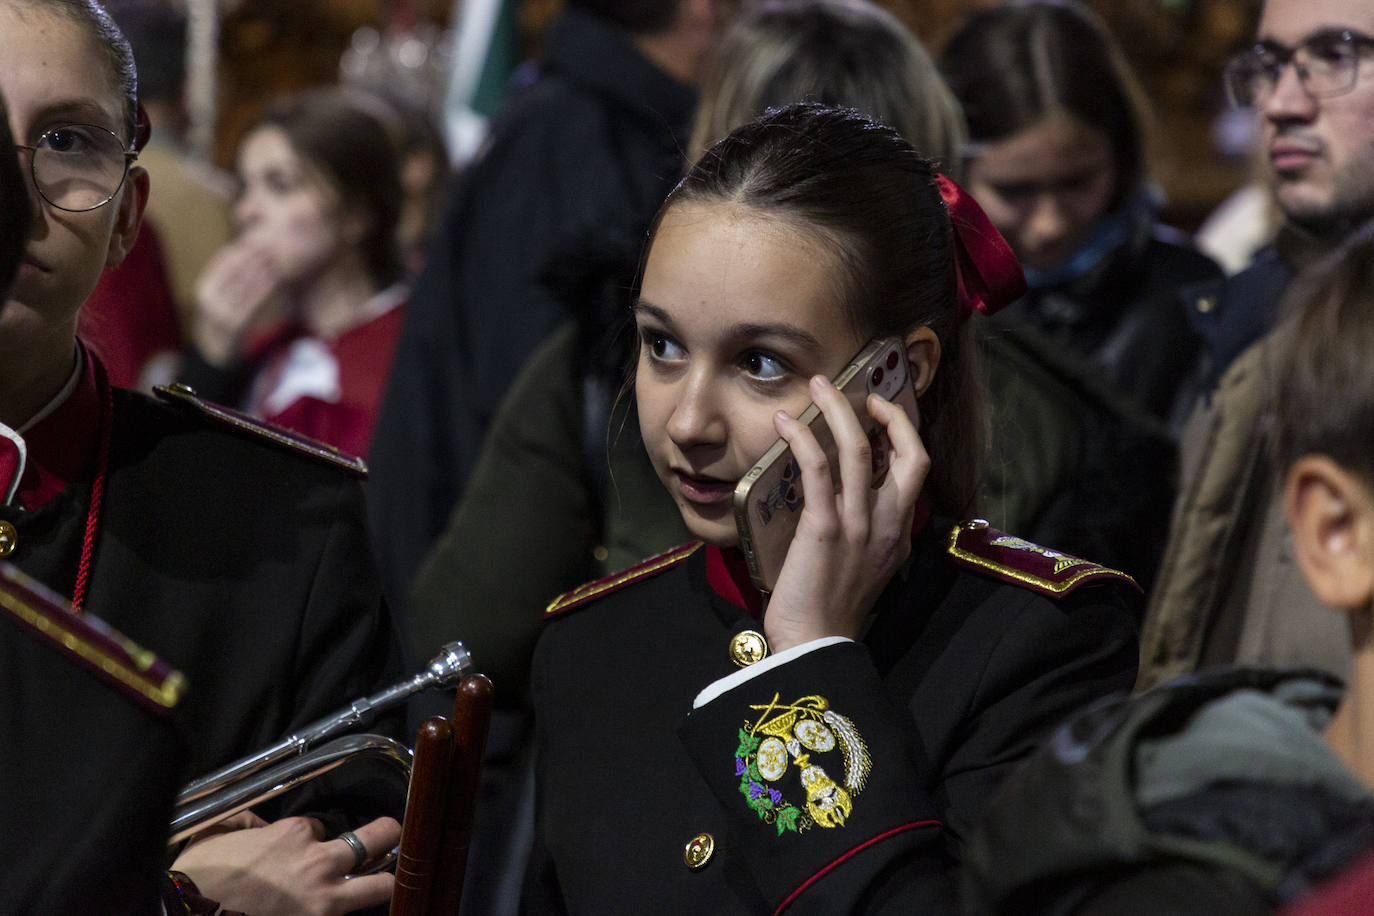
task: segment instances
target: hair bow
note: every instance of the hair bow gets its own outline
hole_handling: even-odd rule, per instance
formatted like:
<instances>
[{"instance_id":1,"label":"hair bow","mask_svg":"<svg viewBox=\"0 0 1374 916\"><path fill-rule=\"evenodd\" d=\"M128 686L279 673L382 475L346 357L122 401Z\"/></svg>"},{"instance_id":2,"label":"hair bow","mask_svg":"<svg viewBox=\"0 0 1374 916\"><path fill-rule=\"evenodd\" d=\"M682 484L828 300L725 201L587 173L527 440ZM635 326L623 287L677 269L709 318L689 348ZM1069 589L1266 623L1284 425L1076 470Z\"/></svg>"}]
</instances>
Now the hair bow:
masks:
<instances>
[{"instance_id":1,"label":"hair bow","mask_svg":"<svg viewBox=\"0 0 1374 916\"><path fill-rule=\"evenodd\" d=\"M936 173L935 181L946 207L954 232L959 307L966 317L974 311L990 315L1024 295L1028 287L1018 260L1008 244L973 197L947 176Z\"/></svg>"}]
</instances>

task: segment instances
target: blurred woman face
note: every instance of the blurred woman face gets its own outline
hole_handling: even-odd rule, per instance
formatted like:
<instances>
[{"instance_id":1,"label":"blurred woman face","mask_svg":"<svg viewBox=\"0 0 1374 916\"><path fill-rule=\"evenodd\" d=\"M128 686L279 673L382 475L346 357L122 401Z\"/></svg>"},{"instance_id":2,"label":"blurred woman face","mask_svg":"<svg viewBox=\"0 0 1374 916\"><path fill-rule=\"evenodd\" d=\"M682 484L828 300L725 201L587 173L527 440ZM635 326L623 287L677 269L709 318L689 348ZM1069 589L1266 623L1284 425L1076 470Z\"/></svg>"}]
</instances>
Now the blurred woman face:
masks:
<instances>
[{"instance_id":1,"label":"blurred woman face","mask_svg":"<svg viewBox=\"0 0 1374 916\"><path fill-rule=\"evenodd\" d=\"M283 130L268 125L252 131L240 146L237 169L242 188L232 211L241 243L260 246L271 255L281 283L292 286L310 282L324 272L350 247L350 235L360 235L345 212L339 195L326 179L294 150Z\"/></svg>"},{"instance_id":2,"label":"blurred woman face","mask_svg":"<svg viewBox=\"0 0 1374 916\"><path fill-rule=\"evenodd\" d=\"M1055 111L1019 133L980 148L968 165L967 186L1027 268L1046 270L1061 266L1088 238L1096 221L1106 213L1116 191L1117 178L1112 145L1107 135L1064 111Z\"/></svg>"}]
</instances>

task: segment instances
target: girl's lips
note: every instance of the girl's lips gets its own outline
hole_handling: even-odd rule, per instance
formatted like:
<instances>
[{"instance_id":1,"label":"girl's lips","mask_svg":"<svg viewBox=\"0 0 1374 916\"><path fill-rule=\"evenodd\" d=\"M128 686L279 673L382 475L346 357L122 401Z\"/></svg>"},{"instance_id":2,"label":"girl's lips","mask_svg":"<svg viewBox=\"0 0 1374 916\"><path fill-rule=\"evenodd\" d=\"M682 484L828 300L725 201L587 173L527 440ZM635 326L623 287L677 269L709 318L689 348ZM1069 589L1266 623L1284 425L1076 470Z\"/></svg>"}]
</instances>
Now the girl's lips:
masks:
<instances>
[{"instance_id":1,"label":"girl's lips","mask_svg":"<svg viewBox=\"0 0 1374 916\"><path fill-rule=\"evenodd\" d=\"M13 280L16 285L25 282L33 282L50 273L41 263L26 257L21 260Z\"/></svg>"},{"instance_id":2,"label":"girl's lips","mask_svg":"<svg viewBox=\"0 0 1374 916\"><path fill-rule=\"evenodd\" d=\"M690 502L704 504L714 504L732 499L736 482L714 478L693 476L679 471L675 472L679 488L684 498Z\"/></svg>"}]
</instances>

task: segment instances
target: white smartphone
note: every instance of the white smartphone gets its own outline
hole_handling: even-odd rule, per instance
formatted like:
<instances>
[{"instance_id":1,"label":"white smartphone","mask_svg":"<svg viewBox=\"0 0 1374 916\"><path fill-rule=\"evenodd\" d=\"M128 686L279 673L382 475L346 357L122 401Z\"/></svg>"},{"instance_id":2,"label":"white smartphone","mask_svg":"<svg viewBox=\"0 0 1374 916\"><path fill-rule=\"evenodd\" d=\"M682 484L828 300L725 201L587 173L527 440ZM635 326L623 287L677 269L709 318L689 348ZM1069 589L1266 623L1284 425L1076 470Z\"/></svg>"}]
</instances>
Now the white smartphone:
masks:
<instances>
[{"instance_id":1,"label":"white smartphone","mask_svg":"<svg viewBox=\"0 0 1374 916\"><path fill-rule=\"evenodd\" d=\"M734 492L734 512L741 545L754 584L765 593L771 592L789 548L804 504L800 469L786 441L780 438L739 481ZM878 338L870 341L832 382L848 398L873 448L873 486L880 486L890 463L890 448L884 428L869 415L864 401L873 392L901 406L913 420L917 415L916 400L904 344L899 338ZM838 450L818 405L812 403L797 419L810 428L830 462L833 491L839 491Z\"/></svg>"}]
</instances>

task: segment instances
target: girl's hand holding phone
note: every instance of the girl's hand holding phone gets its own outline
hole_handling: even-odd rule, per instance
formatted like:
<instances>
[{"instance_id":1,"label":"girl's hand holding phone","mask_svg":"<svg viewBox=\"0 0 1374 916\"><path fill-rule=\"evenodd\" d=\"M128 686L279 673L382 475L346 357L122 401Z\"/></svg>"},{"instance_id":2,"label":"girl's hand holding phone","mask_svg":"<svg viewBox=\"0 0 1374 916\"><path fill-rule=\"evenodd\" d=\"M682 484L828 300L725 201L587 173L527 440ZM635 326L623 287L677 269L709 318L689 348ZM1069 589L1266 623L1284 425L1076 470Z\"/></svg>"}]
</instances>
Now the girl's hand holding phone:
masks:
<instances>
[{"instance_id":1,"label":"girl's hand holding phone","mask_svg":"<svg viewBox=\"0 0 1374 916\"><path fill-rule=\"evenodd\" d=\"M774 418L778 434L787 441L800 468L805 504L764 617L764 631L773 653L825 636L857 637L864 618L893 573L909 554L915 506L931 464L914 423L902 408L874 394L866 399L867 410L885 428L892 456L885 479L874 489L871 445L847 398L821 375L811 379L811 393L833 434L838 450L840 488L834 494L830 470L824 453L811 431L781 410Z\"/></svg>"}]
</instances>

